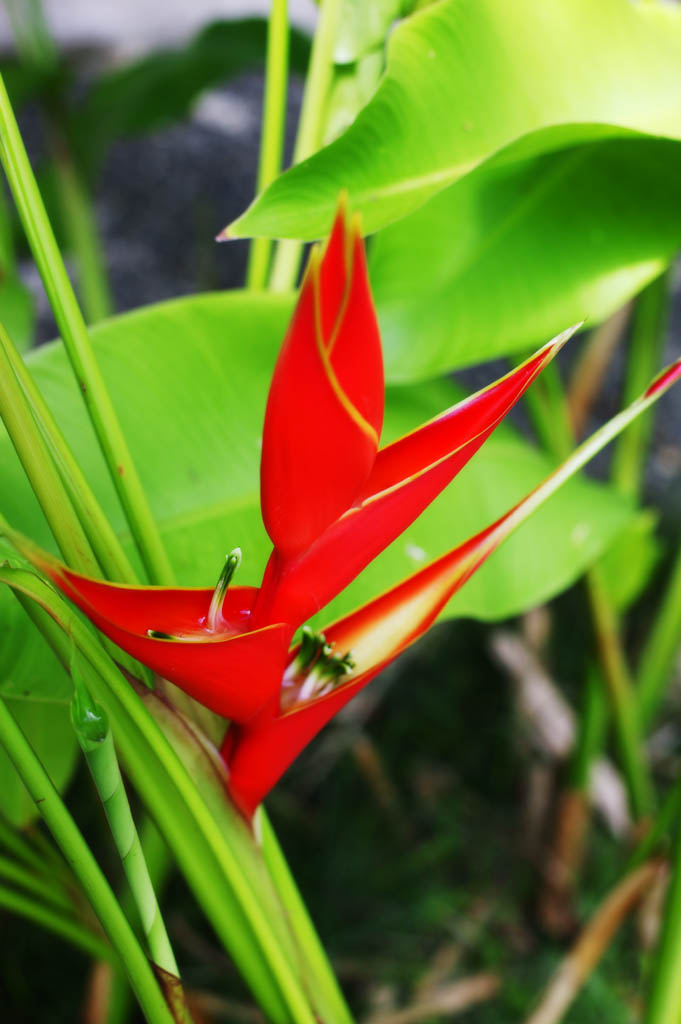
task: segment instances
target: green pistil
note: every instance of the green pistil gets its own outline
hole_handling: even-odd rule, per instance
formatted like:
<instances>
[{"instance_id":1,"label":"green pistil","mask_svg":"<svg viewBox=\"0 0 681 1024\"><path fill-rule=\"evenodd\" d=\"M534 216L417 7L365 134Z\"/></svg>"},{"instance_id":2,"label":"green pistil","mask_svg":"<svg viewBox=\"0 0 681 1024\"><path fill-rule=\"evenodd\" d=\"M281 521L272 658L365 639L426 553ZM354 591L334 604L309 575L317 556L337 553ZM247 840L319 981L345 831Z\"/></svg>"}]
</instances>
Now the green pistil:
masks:
<instances>
[{"instance_id":1,"label":"green pistil","mask_svg":"<svg viewBox=\"0 0 681 1024\"><path fill-rule=\"evenodd\" d=\"M326 641L325 634L312 631L309 626L303 626L301 632L301 638L299 651L287 671L287 677L292 680L309 671L319 657L327 657L331 652L331 647Z\"/></svg>"},{"instance_id":2,"label":"green pistil","mask_svg":"<svg viewBox=\"0 0 681 1024\"><path fill-rule=\"evenodd\" d=\"M227 589L242 560L241 548L235 548L226 558L226 562L215 588L208 613L207 620L208 629L213 632L217 631L218 623Z\"/></svg>"},{"instance_id":3,"label":"green pistil","mask_svg":"<svg viewBox=\"0 0 681 1024\"><path fill-rule=\"evenodd\" d=\"M298 701L305 701L329 693L339 685L341 681L354 670L355 664L350 651L341 656L332 655L330 645L325 644L324 649L303 682L298 694Z\"/></svg>"}]
</instances>

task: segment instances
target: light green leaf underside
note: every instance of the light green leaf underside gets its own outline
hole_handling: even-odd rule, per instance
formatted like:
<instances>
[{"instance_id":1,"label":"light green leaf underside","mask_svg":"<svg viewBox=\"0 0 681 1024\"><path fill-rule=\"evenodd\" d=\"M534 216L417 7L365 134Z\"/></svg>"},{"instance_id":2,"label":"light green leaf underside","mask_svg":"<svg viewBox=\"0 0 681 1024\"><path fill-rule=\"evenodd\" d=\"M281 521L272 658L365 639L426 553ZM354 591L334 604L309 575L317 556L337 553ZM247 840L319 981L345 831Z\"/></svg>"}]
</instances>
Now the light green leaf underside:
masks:
<instances>
[{"instance_id":1,"label":"light green leaf underside","mask_svg":"<svg viewBox=\"0 0 681 1024\"><path fill-rule=\"evenodd\" d=\"M393 380L421 379L501 355L524 352L559 332L565 325L586 318L589 327L604 319L665 268L681 245L681 146L670 141L627 139L584 145L500 168L483 167L436 196L410 216L380 232L370 243L371 279Z\"/></svg>"},{"instance_id":2,"label":"light green leaf underside","mask_svg":"<svg viewBox=\"0 0 681 1024\"><path fill-rule=\"evenodd\" d=\"M402 217L485 161L525 158L583 142L635 133L681 139L681 75L681 11L674 6L625 0L550 0L538 5L532 0L444 0L403 21L389 39L387 72L375 96L340 139L278 178L229 229L235 237L258 235L312 239L327 233L341 189L348 189L352 207L362 212L366 231L372 232Z\"/></svg>"},{"instance_id":3,"label":"light green leaf underside","mask_svg":"<svg viewBox=\"0 0 681 1024\"><path fill-rule=\"evenodd\" d=\"M258 584L270 548L261 522L257 495L261 426L270 375L291 308L291 298L235 293L194 297L163 304L114 319L93 330L97 352L137 464L182 584L211 585L228 550L240 544L244 556L238 582ZM571 483L500 551L453 602L449 612L493 619L518 612L569 585L629 521L628 507L601 486L579 480ZM495 434L458 479L418 522L363 575L330 614L368 598L413 570L426 558L439 554L498 516L546 475L551 465L507 426ZM117 529L123 529L122 518L59 344L35 352L30 366ZM452 403L458 396L446 381L389 390L385 438L398 436ZM0 440L0 475L5 483L0 506L10 523L46 544L50 537L6 438ZM11 658L11 686L23 686L29 666L32 687L54 694L54 673L36 678L32 631L25 627L26 655ZM9 595L1 594L3 617L13 605Z\"/></svg>"}]
</instances>

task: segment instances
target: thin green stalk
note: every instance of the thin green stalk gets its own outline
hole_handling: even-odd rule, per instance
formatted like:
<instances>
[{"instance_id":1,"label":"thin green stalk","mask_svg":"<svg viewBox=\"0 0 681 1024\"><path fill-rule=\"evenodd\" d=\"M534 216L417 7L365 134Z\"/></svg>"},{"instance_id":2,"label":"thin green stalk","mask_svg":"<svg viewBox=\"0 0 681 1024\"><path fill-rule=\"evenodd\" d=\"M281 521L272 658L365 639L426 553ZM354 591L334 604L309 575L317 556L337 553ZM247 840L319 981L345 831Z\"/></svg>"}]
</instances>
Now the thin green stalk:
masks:
<instances>
[{"instance_id":1,"label":"thin green stalk","mask_svg":"<svg viewBox=\"0 0 681 1024\"><path fill-rule=\"evenodd\" d=\"M648 816L653 806L653 790L644 750L643 735L638 717L638 703L620 637L618 618L604 583L598 565L587 571L585 578L600 665L610 698L619 752L633 811L636 817ZM557 459L563 459L574 443L558 368L550 363L528 394L537 391L527 406L540 437L548 440L552 445L551 451Z\"/></svg>"},{"instance_id":2,"label":"thin green stalk","mask_svg":"<svg viewBox=\"0 0 681 1024\"><path fill-rule=\"evenodd\" d=\"M322 0L311 53L309 69L306 80L300 117L293 156L294 165L309 157L320 147L323 137L326 103L333 76L333 52L343 4L343 0ZM277 243L270 279L270 288L275 291L288 291L295 286L303 253L303 243L295 240L284 240Z\"/></svg>"},{"instance_id":3,"label":"thin green stalk","mask_svg":"<svg viewBox=\"0 0 681 1024\"><path fill-rule=\"evenodd\" d=\"M95 555L108 579L123 583L137 583L135 573L118 539L49 409L23 360L6 333L0 330L0 347L12 369L29 405L32 416L64 485L66 491Z\"/></svg>"},{"instance_id":4,"label":"thin green stalk","mask_svg":"<svg viewBox=\"0 0 681 1024\"><path fill-rule=\"evenodd\" d=\"M644 729L652 724L669 680L672 675L681 642L681 542L673 563L669 580L641 654L636 672L639 713Z\"/></svg>"},{"instance_id":5,"label":"thin green stalk","mask_svg":"<svg viewBox=\"0 0 681 1024\"><path fill-rule=\"evenodd\" d=\"M272 0L268 25L265 85L261 133L260 155L257 182L257 192L262 192L278 174L281 168L286 119L288 67L289 57L289 34L287 0ZM262 289L266 286L272 243L271 238L254 238L250 246L246 281L249 288Z\"/></svg>"},{"instance_id":6,"label":"thin green stalk","mask_svg":"<svg viewBox=\"0 0 681 1024\"><path fill-rule=\"evenodd\" d=\"M1 324L0 326L0 414L57 543L66 561L75 568L91 575L99 575L99 568L82 526L74 513L68 496L41 435L33 419L28 403L16 377L6 353L11 344Z\"/></svg>"},{"instance_id":7,"label":"thin green stalk","mask_svg":"<svg viewBox=\"0 0 681 1024\"><path fill-rule=\"evenodd\" d=\"M653 855L668 837L674 827L681 818L681 775L669 789L652 823L638 843L627 862L625 871L629 871L643 862Z\"/></svg>"},{"instance_id":8,"label":"thin green stalk","mask_svg":"<svg viewBox=\"0 0 681 1024\"><path fill-rule=\"evenodd\" d=\"M645 754L642 731L635 691L621 643L617 615L608 594L599 565L594 565L585 577L600 660L610 697L620 758L634 815L640 820L650 814L654 805L654 793Z\"/></svg>"},{"instance_id":9,"label":"thin green stalk","mask_svg":"<svg viewBox=\"0 0 681 1024\"><path fill-rule=\"evenodd\" d=\"M168 847L152 819L145 815L139 829L142 848L155 892L160 899L174 865L172 856ZM102 1024L126 1024L130 1017L133 996L125 976L121 970L111 967L105 1010L102 1016ZM132 896L127 890L121 901L124 911L129 914L132 910Z\"/></svg>"},{"instance_id":10,"label":"thin green stalk","mask_svg":"<svg viewBox=\"0 0 681 1024\"><path fill-rule=\"evenodd\" d=\"M577 725L577 737L570 768L570 783L573 788L587 795L590 788L592 768L603 747L607 730L608 712L605 690L601 674L597 666L592 661L587 669L582 706Z\"/></svg>"},{"instance_id":11,"label":"thin green stalk","mask_svg":"<svg viewBox=\"0 0 681 1024\"><path fill-rule=\"evenodd\" d=\"M627 404L642 392L661 362L668 314L669 272L665 272L646 287L637 297L627 358L627 364L623 403ZM646 453L648 449L652 427L652 414L641 417L619 440L614 450L611 476L614 485L623 493L636 498L640 495Z\"/></svg>"},{"instance_id":12,"label":"thin green stalk","mask_svg":"<svg viewBox=\"0 0 681 1024\"><path fill-rule=\"evenodd\" d=\"M123 783L108 718L103 708L92 700L83 677L83 668L74 649L71 661L71 671L74 687L71 715L75 731L103 806L136 906L153 962L168 973L179 978L179 971L156 897Z\"/></svg>"},{"instance_id":13,"label":"thin green stalk","mask_svg":"<svg viewBox=\"0 0 681 1024\"><path fill-rule=\"evenodd\" d=\"M266 864L284 906L289 916L290 925L314 970L317 984L324 987L329 1003L334 1009L335 1013L332 1024L353 1024L353 1017L348 1008L334 972L292 875L273 828L263 806L259 808L258 814L263 853Z\"/></svg>"},{"instance_id":14,"label":"thin green stalk","mask_svg":"<svg viewBox=\"0 0 681 1024\"><path fill-rule=\"evenodd\" d=\"M681 829L677 829L677 833L672 861L672 875L666 898L663 928L655 957L651 989L644 1024L677 1024L681 1019Z\"/></svg>"},{"instance_id":15,"label":"thin green stalk","mask_svg":"<svg viewBox=\"0 0 681 1024\"><path fill-rule=\"evenodd\" d=\"M66 894L60 884L53 879L48 880L44 876L40 876L8 858L0 856L0 876L8 881L20 886L27 891L66 911L74 910L73 903Z\"/></svg>"},{"instance_id":16,"label":"thin green stalk","mask_svg":"<svg viewBox=\"0 0 681 1024\"><path fill-rule=\"evenodd\" d=\"M152 582L169 584L173 581L173 573L156 526L94 354L86 326L79 308L43 204L14 116L4 83L0 76L0 157L65 346L114 484L144 565Z\"/></svg>"},{"instance_id":17,"label":"thin green stalk","mask_svg":"<svg viewBox=\"0 0 681 1024\"><path fill-rule=\"evenodd\" d=\"M118 963L116 955L109 944L80 923L63 915L39 901L0 885L0 908L22 916L36 923L41 927L51 931L75 945L92 957L109 962Z\"/></svg>"},{"instance_id":18,"label":"thin green stalk","mask_svg":"<svg viewBox=\"0 0 681 1024\"><path fill-rule=\"evenodd\" d=\"M21 779L81 883L106 933L125 966L141 1007L150 1024L172 1024L172 1018L152 970L141 947L90 850L36 755L2 699L0 697L0 740Z\"/></svg>"},{"instance_id":19,"label":"thin green stalk","mask_svg":"<svg viewBox=\"0 0 681 1024\"><path fill-rule=\"evenodd\" d=\"M52 147L58 194L63 220L66 227L69 247L76 259L77 269L78 289L86 320L90 323L95 323L111 315L113 311L113 303L98 230L91 199L70 155L65 150L65 143L60 138Z\"/></svg>"}]
</instances>

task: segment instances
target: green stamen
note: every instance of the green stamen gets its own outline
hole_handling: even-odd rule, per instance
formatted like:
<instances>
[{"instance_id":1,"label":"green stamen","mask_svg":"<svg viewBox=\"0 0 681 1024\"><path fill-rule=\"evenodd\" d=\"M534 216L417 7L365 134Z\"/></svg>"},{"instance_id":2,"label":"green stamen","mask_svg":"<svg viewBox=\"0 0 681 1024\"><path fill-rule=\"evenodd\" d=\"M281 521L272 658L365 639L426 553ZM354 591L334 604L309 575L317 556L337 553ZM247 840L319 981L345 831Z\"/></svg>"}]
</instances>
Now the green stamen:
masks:
<instances>
[{"instance_id":1,"label":"green stamen","mask_svg":"<svg viewBox=\"0 0 681 1024\"><path fill-rule=\"evenodd\" d=\"M236 571L241 564L242 556L241 549L237 547L226 557L226 562L215 588L208 613L207 620L208 629L213 632L217 630L218 623L227 589Z\"/></svg>"}]
</instances>

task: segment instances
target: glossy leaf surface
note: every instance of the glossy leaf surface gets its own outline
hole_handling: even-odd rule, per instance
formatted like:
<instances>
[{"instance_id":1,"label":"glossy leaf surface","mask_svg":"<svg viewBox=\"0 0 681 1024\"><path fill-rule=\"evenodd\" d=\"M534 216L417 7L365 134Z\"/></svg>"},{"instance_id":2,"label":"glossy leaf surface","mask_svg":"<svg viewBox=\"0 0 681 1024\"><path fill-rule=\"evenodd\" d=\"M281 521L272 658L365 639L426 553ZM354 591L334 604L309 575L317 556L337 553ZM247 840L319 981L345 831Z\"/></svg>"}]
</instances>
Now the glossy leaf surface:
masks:
<instances>
[{"instance_id":1,"label":"glossy leaf surface","mask_svg":"<svg viewBox=\"0 0 681 1024\"><path fill-rule=\"evenodd\" d=\"M628 0L570 0L551 0L539 6L531 0L444 0L401 22L389 40L387 73L374 97L342 138L276 180L231 227L232 236L262 235L311 239L323 236L329 226L340 189L348 189L352 208L362 212L366 231L372 232L408 214L436 193L499 154L504 161L554 151L577 143L638 133L680 138L681 81L677 72L681 58L681 13L676 6L632 3Z\"/></svg>"},{"instance_id":2,"label":"glossy leaf surface","mask_svg":"<svg viewBox=\"0 0 681 1024\"><path fill-rule=\"evenodd\" d=\"M502 168L481 168L442 192L405 219L378 233L370 247L370 271L384 343L389 353L392 379L415 380L502 355L526 352L568 324L584 318L591 327L609 315L663 270L681 245L681 145L664 140L628 139L582 145Z\"/></svg>"}]
</instances>

